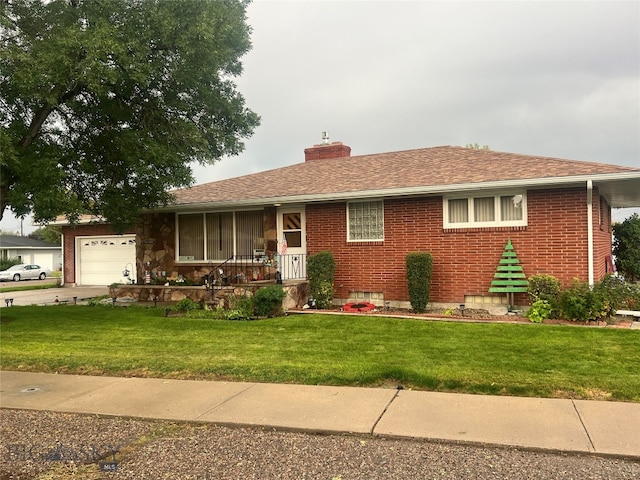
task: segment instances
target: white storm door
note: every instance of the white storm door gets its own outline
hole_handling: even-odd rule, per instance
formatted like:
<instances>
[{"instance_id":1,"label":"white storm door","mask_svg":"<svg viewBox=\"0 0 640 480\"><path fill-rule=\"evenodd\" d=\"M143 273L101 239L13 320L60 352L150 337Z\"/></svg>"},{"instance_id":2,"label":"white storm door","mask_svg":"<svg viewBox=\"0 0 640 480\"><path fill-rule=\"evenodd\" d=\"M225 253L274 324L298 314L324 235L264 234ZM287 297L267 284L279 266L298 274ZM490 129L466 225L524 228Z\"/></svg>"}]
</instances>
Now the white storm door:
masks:
<instances>
[{"instance_id":1,"label":"white storm door","mask_svg":"<svg viewBox=\"0 0 640 480\"><path fill-rule=\"evenodd\" d=\"M304 206L298 207L278 208L278 251L280 257L278 268L282 276L282 280L291 279L302 279L306 278L306 235L305 212Z\"/></svg>"}]
</instances>

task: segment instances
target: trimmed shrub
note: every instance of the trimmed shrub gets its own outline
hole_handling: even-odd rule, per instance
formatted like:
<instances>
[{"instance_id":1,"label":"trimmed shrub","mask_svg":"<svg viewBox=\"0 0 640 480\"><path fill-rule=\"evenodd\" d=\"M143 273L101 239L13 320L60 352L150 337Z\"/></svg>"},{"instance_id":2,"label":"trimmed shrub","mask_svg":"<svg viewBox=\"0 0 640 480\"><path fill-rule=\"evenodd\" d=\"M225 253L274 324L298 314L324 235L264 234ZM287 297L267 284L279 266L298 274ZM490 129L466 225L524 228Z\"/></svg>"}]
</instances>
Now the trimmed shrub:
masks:
<instances>
[{"instance_id":1,"label":"trimmed shrub","mask_svg":"<svg viewBox=\"0 0 640 480\"><path fill-rule=\"evenodd\" d=\"M410 301L413 311L417 313L421 313L425 311L430 298L430 286L433 262L432 255L427 252L412 252L407 254L406 259L407 282Z\"/></svg>"},{"instance_id":2,"label":"trimmed shrub","mask_svg":"<svg viewBox=\"0 0 640 480\"><path fill-rule=\"evenodd\" d=\"M256 315L264 317L272 317L282 315L283 311L282 302L286 294L281 285L275 284L263 288L259 288L252 297L252 301Z\"/></svg>"},{"instance_id":3,"label":"trimmed shrub","mask_svg":"<svg viewBox=\"0 0 640 480\"><path fill-rule=\"evenodd\" d=\"M199 304L190 299L191 298L186 297L175 304L175 310L182 312L188 312L192 310L195 310L199 308Z\"/></svg>"},{"instance_id":4,"label":"trimmed shrub","mask_svg":"<svg viewBox=\"0 0 640 480\"><path fill-rule=\"evenodd\" d=\"M532 303L542 300L546 301L553 306L557 301L561 291L561 282L554 276L546 274L536 274L530 277L529 276L528 294Z\"/></svg>"},{"instance_id":5,"label":"trimmed shrub","mask_svg":"<svg viewBox=\"0 0 640 480\"><path fill-rule=\"evenodd\" d=\"M575 278L570 286L560 293L558 303L559 313L562 318L581 321L595 320L599 318L602 312L595 312L599 309L595 305L595 299L592 291L587 283Z\"/></svg>"},{"instance_id":6,"label":"trimmed shrub","mask_svg":"<svg viewBox=\"0 0 640 480\"><path fill-rule=\"evenodd\" d=\"M614 299L616 286L609 285L606 279L602 281L590 288L587 282L582 282L575 278L573 283L560 294L558 304L559 311L562 318L581 321L593 321L609 317L614 313L617 308L618 300Z\"/></svg>"},{"instance_id":7,"label":"trimmed shrub","mask_svg":"<svg viewBox=\"0 0 640 480\"><path fill-rule=\"evenodd\" d=\"M640 286L629 283L620 277L611 275L605 277L590 288L587 282L574 279L571 285L565 289L556 294L556 278L548 275L537 275L530 278L530 298L535 301L526 315L530 320L551 318L552 313L556 311L561 318L579 321L594 321L608 318L614 316L617 310L624 309L634 310L640 307Z\"/></svg>"},{"instance_id":8,"label":"trimmed shrub","mask_svg":"<svg viewBox=\"0 0 640 480\"><path fill-rule=\"evenodd\" d=\"M317 308L323 309L330 308L333 302L334 292L333 286L335 275L336 264L333 255L330 251L325 251L309 256L307 262L307 276L309 280L310 288L310 296L315 300Z\"/></svg>"}]
</instances>

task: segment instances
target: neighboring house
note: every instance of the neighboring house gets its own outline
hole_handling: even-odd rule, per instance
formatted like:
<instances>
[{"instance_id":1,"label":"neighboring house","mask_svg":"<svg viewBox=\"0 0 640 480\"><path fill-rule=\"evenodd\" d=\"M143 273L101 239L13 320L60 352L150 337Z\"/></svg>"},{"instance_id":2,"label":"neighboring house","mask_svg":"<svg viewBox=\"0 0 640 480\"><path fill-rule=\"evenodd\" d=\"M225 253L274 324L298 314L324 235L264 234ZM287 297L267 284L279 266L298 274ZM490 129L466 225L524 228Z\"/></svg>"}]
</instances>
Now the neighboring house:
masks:
<instances>
[{"instance_id":1,"label":"neighboring house","mask_svg":"<svg viewBox=\"0 0 640 480\"><path fill-rule=\"evenodd\" d=\"M425 251L434 255L431 300L437 303L491 304L504 302L503 296L488 293L505 245L510 238L526 275L545 273L557 276L566 286L574 277L593 283L610 270L611 246L611 207L640 207L640 168L541 157L448 146L350 157L350 147L335 141L305 149L305 162L282 168L196 186L175 192L175 204L144 215L137 227L125 236L111 236L107 225L84 225L64 228L65 283L84 283L84 258L93 246L135 245L136 276L141 279L145 271L170 277L181 275L195 280L231 256L251 264L263 250L268 259L281 253L286 239L286 255L277 259L284 278L305 277L305 256L328 250L336 259L335 298L338 303L353 299L367 300L380 305L409 306L404 257L410 252ZM526 303L526 294L517 294L516 303ZM125 265L121 259L116 268L121 271Z\"/></svg>"},{"instance_id":2,"label":"neighboring house","mask_svg":"<svg viewBox=\"0 0 640 480\"><path fill-rule=\"evenodd\" d=\"M10 259L17 258L21 263L30 264L36 264L42 267L45 267L52 271L60 270L62 266L62 246L51 243L31 238L14 235L6 235L4 234L0 236L0 259Z\"/></svg>"}]
</instances>

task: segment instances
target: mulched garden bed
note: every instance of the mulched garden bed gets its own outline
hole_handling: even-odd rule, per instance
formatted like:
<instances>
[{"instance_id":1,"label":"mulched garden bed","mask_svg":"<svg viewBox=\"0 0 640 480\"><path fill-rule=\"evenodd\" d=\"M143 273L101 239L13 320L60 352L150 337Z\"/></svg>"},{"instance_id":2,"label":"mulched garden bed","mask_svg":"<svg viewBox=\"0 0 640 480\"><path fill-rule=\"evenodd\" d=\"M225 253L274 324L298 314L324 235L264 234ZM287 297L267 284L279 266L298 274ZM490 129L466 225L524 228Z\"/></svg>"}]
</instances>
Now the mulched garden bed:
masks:
<instances>
[{"instance_id":1,"label":"mulched garden bed","mask_svg":"<svg viewBox=\"0 0 640 480\"><path fill-rule=\"evenodd\" d=\"M529 319L523 316L521 312L516 312L505 315L492 315L487 310L466 308L463 313L460 309L430 309L423 313L416 313L408 309L382 307L374 310L358 312L351 308L346 312L341 309L323 309L290 310L289 312L323 313L353 315L375 315L405 318L421 318L433 320L472 322L515 323L532 323ZM606 321L575 321L556 319L545 320L542 324L553 325L565 325L597 327L630 328L634 321L625 317L615 317Z\"/></svg>"}]
</instances>

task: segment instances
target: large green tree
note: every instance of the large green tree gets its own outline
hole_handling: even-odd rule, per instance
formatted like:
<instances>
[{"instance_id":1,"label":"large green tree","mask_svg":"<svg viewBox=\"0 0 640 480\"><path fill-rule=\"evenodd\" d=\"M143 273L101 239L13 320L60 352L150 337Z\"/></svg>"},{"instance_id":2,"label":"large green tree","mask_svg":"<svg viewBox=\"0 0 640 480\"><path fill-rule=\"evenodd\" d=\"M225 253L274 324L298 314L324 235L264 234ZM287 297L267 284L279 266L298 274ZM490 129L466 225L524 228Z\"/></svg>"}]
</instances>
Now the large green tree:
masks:
<instances>
[{"instance_id":1,"label":"large green tree","mask_svg":"<svg viewBox=\"0 0 640 480\"><path fill-rule=\"evenodd\" d=\"M190 162L211 163L224 156L238 154L244 147L243 142L259 124L259 117L247 107L233 80L242 72L241 58L250 48L250 28L246 22L247 1L181 0L0 0L0 220L7 207L19 216L32 212L36 222L45 222L63 213L72 221L85 212L106 218L119 232L134 222L141 210L169 202L171 188L189 186L193 181Z\"/></svg>"},{"instance_id":2,"label":"large green tree","mask_svg":"<svg viewBox=\"0 0 640 480\"><path fill-rule=\"evenodd\" d=\"M615 254L618 271L624 275L627 279L632 281L640 279L640 216L637 214L633 214L622 222L613 224L613 254Z\"/></svg>"}]
</instances>

